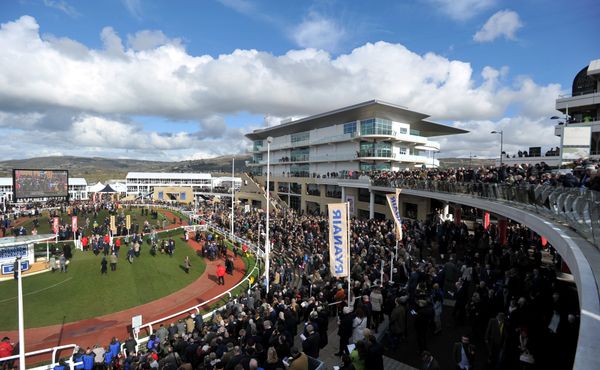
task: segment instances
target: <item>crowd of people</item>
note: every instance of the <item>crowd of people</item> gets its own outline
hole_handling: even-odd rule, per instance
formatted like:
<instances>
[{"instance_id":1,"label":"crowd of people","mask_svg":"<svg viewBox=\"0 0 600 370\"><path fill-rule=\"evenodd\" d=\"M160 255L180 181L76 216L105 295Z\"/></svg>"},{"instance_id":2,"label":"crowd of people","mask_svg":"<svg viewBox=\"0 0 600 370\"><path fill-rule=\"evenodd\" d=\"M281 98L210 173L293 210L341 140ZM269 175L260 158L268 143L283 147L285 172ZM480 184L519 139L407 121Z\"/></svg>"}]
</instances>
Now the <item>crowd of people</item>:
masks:
<instances>
[{"instance_id":1,"label":"crowd of people","mask_svg":"<svg viewBox=\"0 0 600 370\"><path fill-rule=\"evenodd\" d=\"M391 220L351 219L351 285L345 280L332 277L329 270L328 220L322 216L285 211L271 214L269 236L272 252L268 293L263 279L247 294L242 294L205 322L199 316L191 316L160 328L141 347L130 337L125 343L125 353L113 352L114 342L105 347L82 349L77 353L84 363L80 368L171 369L307 369L312 358L318 359L322 349L328 346L335 349L342 370L383 369L384 353L410 363L418 355L420 368L505 369L568 368L572 365L577 341L579 309L574 286L559 279L561 257L540 237L522 225L509 223L506 238L501 237L498 226L447 220L436 210L425 220L404 220L400 239ZM587 163L584 171L575 175L576 183L540 164L532 166L511 166L471 169L429 169L393 172L354 173L348 176L370 176L374 184L395 184L403 180L423 180L515 184L546 184L594 188L600 180L595 165ZM265 244L266 214L261 210L245 211L238 209L234 218L235 234L257 245ZM204 220L225 229L230 227L230 214L225 205L199 211ZM206 237L203 253L207 258L226 259L215 240ZM445 331L460 332L447 343L439 343L439 335ZM417 348L414 353L405 358L395 355L408 346ZM333 326L340 340L330 342L328 333Z\"/></svg>"}]
</instances>

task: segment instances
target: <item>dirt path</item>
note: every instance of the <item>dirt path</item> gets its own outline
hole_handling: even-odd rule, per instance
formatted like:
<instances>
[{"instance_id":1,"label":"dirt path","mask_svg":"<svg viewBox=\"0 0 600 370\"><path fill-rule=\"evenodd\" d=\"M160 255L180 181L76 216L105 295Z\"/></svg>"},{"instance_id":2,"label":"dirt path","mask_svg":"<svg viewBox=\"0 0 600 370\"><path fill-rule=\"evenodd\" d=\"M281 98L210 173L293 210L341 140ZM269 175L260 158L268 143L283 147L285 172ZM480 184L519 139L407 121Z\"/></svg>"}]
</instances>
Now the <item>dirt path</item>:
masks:
<instances>
[{"instance_id":1,"label":"dirt path","mask_svg":"<svg viewBox=\"0 0 600 370\"><path fill-rule=\"evenodd\" d=\"M27 329L25 333L26 352L66 344L76 344L85 348L97 344L106 346L114 335L123 341L128 335L132 317L136 315L142 315L144 324L201 303L229 289L243 279L245 272L245 267L242 259L238 257L234 262L234 274L225 276L225 285L216 285L216 267L222 260L211 261L207 260L205 272L195 281L181 290L159 299L140 306L90 319L59 325ZM12 341L16 342L18 338L18 331L3 332L1 336L8 336ZM201 245L190 238L189 245L196 250L200 249ZM178 224L171 226L178 227ZM229 256L233 256L230 251ZM53 309L49 305L48 309Z\"/></svg>"}]
</instances>

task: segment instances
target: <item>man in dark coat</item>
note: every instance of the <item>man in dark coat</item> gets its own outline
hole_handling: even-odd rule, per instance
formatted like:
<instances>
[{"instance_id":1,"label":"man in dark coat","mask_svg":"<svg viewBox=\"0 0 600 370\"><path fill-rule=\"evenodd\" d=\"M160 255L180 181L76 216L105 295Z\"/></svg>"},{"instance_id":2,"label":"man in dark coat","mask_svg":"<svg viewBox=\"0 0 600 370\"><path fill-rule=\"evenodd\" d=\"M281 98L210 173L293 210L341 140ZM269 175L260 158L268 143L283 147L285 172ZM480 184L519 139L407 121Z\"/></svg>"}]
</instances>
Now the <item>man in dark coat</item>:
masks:
<instances>
[{"instance_id":1,"label":"man in dark coat","mask_svg":"<svg viewBox=\"0 0 600 370\"><path fill-rule=\"evenodd\" d=\"M351 307L344 307L342 312L343 312L339 319L338 334L340 338L340 343L338 352L334 355L341 356L346 349L353 331L353 322L354 316L351 311Z\"/></svg>"},{"instance_id":2,"label":"man in dark coat","mask_svg":"<svg viewBox=\"0 0 600 370\"><path fill-rule=\"evenodd\" d=\"M310 323L306 328L308 334L306 338L302 343L302 348L304 353L308 356L315 358L319 358L320 342L320 338L319 334L315 332L313 327Z\"/></svg>"}]
</instances>

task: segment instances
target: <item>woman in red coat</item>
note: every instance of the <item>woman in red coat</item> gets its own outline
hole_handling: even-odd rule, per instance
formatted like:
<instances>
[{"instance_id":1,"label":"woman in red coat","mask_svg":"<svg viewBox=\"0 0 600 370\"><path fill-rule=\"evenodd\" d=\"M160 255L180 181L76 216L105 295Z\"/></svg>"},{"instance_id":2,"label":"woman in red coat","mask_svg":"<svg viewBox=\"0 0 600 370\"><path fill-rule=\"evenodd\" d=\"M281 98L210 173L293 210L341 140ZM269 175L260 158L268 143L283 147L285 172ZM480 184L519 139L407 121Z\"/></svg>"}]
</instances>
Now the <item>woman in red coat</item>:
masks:
<instances>
[{"instance_id":1,"label":"woman in red coat","mask_svg":"<svg viewBox=\"0 0 600 370\"><path fill-rule=\"evenodd\" d=\"M217 267L217 272L216 272L218 280L218 284L220 285L224 285L224 278L226 271L225 267L223 265L219 264Z\"/></svg>"}]
</instances>

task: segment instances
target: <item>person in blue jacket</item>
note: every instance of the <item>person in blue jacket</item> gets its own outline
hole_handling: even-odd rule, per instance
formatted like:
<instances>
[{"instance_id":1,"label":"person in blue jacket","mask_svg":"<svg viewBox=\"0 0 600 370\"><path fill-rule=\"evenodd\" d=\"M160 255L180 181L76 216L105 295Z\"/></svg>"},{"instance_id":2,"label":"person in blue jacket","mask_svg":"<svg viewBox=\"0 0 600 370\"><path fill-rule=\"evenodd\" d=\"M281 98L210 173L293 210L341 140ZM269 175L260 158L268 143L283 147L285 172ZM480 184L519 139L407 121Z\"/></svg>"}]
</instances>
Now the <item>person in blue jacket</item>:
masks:
<instances>
[{"instance_id":1,"label":"person in blue jacket","mask_svg":"<svg viewBox=\"0 0 600 370\"><path fill-rule=\"evenodd\" d=\"M83 362L80 364L75 366L74 368L79 370L80 369L84 369L83 360L82 358L84 354L84 352L83 348L79 348L77 352L73 355L73 359L72 359L74 364L78 363L79 362Z\"/></svg>"},{"instance_id":2,"label":"person in blue jacket","mask_svg":"<svg viewBox=\"0 0 600 370\"><path fill-rule=\"evenodd\" d=\"M86 370L92 370L94 366L94 362L95 357L94 354L90 348L88 347L85 354L84 354L82 358L83 362L83 369Z\"/></svg>"},{"instance_id":3,"label":"person in blue jacket","mask_svg":"<svg viewBox=\"0 0 600 370\"><path fill-rule=\"evenodd\" d=\"M113 360L116 358L110 350L108 351L106 351L104 355L104 363L106 368L112 368L113 364Z\"/></svg>"},{"instance_id":4,"label":"person in blue jacket","mask_svg":"<svg viewBox=\"0 0 600 370\"><path fill-rule=\"evenodd\" d=\"M110 344L109 345L109 350L114 358L116 358L118 355L120 351L120 348L121 344L118 339L119 338L113 337Z\"/></svg>"}]
</instances>

